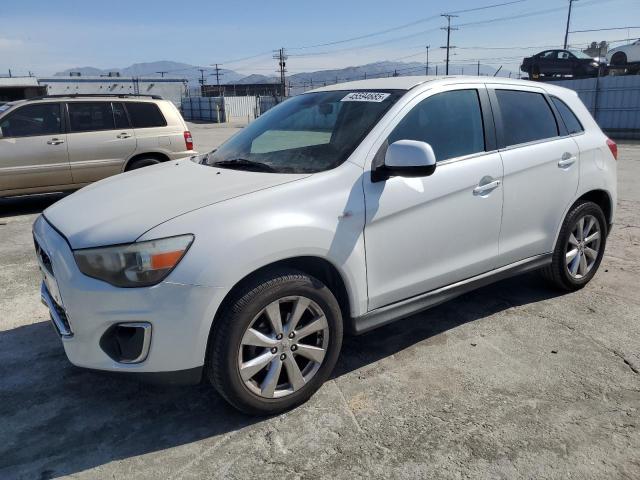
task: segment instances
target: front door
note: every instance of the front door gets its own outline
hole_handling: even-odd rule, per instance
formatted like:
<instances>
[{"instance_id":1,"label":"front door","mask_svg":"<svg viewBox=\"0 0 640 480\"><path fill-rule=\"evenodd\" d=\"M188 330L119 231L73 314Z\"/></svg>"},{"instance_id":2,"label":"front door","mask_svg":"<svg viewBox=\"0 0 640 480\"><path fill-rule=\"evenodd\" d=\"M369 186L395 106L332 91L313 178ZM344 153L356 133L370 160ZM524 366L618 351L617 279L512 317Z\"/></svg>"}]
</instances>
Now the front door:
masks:
<instances>
[{"instance_id":1,"label":"front door","mask_svg":"<svg viewBox=\"0 0 640 480\"><path fill-rule=\"evenodd\" d=\"M1 134L0 139L0 193L6 195L14 191L72 184L67 151L67 136L64 132L61 107L60 103L34 103L17 108L0 121Z\"/></svg>"},{"instance_id":2,"label":"front door","mask_svg":"<svg viewBox=\"0 0 640 480\"><path fill-rule=\"evenodd\" d=\"M121 172L125 162L136 150L136 139L121 102L114 103L103 101L101 102L68 102L69 128L69 157L74 183L89 183Z\"/></svg>"},{"instance_id":3,"label":"front door","mask_svg":"<svg viewBox=\"0 0 640 480\"><path fill-rule=\"evenodd\" d=\"M382 162L386 145L402 139L425 141L433 147L437 161L436 171L431 176L420 178L393 177L383 182L373 182L368 174L364 178L366 210L365 238L369 303L370 310L401 300L495 269L497 258L502 206L502 164L500 156L490 144L493 129L487 125L488 103L483 110L480 99L487 93L484 88L478 90L477 85L472 88L459 87L436 93L427 92L413 101L405 108L403 117L385 137L372 167Z\"/></svg>"}]
</instances>

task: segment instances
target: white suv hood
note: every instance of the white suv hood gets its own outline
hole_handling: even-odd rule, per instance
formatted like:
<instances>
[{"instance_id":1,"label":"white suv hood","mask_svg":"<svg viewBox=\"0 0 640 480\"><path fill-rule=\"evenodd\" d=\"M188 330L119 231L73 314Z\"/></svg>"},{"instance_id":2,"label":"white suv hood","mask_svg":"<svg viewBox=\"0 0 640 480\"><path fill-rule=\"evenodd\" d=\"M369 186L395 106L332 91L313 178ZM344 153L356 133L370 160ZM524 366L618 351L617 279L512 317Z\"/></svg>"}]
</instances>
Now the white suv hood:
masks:
<instances>
[{"instance_id":1,"label":"white suv hood","mask_svg":"<svg viewBox=\"0 0 640 480\"><path fill-rule=\"evenodd\" d=\"M147 167L103 180L84 188L52 205L43 212L46 219L67 238L72 248L85 248L133 242L144 233L159 224L193 210L267 188L305 178L309 174L284 174L253 172L207 167L188 160L166 162L158 166Z\"/></svg>"}]
</instances>

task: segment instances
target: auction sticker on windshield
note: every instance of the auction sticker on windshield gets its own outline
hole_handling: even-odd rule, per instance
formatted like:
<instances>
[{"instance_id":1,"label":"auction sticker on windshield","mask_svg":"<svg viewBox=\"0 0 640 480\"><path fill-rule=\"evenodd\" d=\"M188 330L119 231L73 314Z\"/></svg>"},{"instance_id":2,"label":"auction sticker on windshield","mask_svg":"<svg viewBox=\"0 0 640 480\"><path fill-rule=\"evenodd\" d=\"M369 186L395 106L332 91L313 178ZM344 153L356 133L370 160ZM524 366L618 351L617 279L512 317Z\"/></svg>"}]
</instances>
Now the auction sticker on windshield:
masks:
<instances>
[{"instance_id":1,"label":"auction sticker on windshield","mask_svg":"<svg viewBox=\"0 0 640 480\"><path fill-rule=\"evenodd\" d=\"M381 102L391 95L389 93L373 92L353 92L346 95L341 101L344 102L350 101L359 102Z\"/></svg>"}]
</instances>

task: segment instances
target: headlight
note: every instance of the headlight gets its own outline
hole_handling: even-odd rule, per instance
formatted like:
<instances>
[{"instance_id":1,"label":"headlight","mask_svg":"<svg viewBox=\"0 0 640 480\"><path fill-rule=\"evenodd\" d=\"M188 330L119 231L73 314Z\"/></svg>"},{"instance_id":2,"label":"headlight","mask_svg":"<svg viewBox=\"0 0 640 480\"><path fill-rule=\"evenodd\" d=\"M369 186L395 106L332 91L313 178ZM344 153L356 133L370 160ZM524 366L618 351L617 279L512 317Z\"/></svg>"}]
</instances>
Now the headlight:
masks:
<instances>
[{"instance_id":1,"label":"headlight","mask_svg":"<svg viewBox=\"0 0 640 480\"><path fill-rule=\"evenodd\" d=\"M77 250L74 253L75 260L81 272L88 276L104 281L118 287L139 287L155 285L164 279L180 261L190 246L194 238L192 234L147 241L125 245Z\"/></svg>"},{"instance_id":2,"label":"headlight","mask_svg":"<svg viewBox=\"0 0 640 480\"><path fill-rule=\"evenodd\" d=\"M592 61L590 65L594 67L598 67L599 65L599 63L594 61L593 63Z\"/></svg>"}]
</instances>

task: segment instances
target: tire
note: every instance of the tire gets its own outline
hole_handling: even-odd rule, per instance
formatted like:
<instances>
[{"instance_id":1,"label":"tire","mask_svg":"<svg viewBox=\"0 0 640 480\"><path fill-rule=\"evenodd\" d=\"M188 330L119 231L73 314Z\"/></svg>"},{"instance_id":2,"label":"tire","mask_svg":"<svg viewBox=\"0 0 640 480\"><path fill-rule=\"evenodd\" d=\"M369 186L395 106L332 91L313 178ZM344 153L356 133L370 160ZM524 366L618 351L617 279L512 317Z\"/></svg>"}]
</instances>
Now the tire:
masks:
<instances>
[{"instance_id":1,"label":"tire","mask_svg":"<svg viewBox=\"0 0 640 480\"><path fill-rule=\"evenodd\" d=\"M605 250L608 226L602 209L596 204L586 200L574 206L567 215L562 225L552 257L552 263L542 269L542 274L551 285L559 289L567 291L574 291L582 288L593 278L599 267ZM580 228L578 227L582 221L582 235L579 234Z\"/></svg>"},{"instance_id":2,"label":"tire","mask_svg":"<svg viewBox=\"0 0 640 480\"><path fill-rule=\"evenodd\" d=\"M339 356L343 334L343 325L340 306L329 288L314 277L295 270L277 270L264 275L246 284L228 303L214 323L207 353L206 375L217 391L235 408L252 415L270 415L283 412L303 403L311 397L329 377ZM277 336L271 316L281 318L281 339ZM298 306L305 309L301 316L293 314ZM317 361L308 358L311 354Z\"/></svg>"},{"instance_id":3,"label":"tire","mask_svg":"<svg viewBox=\"0 0 640 480\"><path fill-rule=\"evenodd\" d=\"M540 78L540 70L539 66L536 65L531 68L532 75L532 79L537 80L541 79Z\"/></svg>"},{"instance_id":4,"label":"tire","mask_svg":"<svg viewBox=\"0 0 640 480\"><path fill-rule=\"evenodd\" d=\"M623 52L617 52L612 56L611 60L611 64L614 65L618 66L622 66L627 64L627 57L625 53Z\"/></svg>"},{"instance_id":5,"label":"tire","mask_svg":"<svg viewBox=\"0 0 640 480\"><path fill-rule=\"evenodd\" d=\"M155 165L161 163L161 161L155 158L140 158L131 162L127 167L125 171L129 171L134 170L145 167Z\"/></svg>"}]
</instances>

